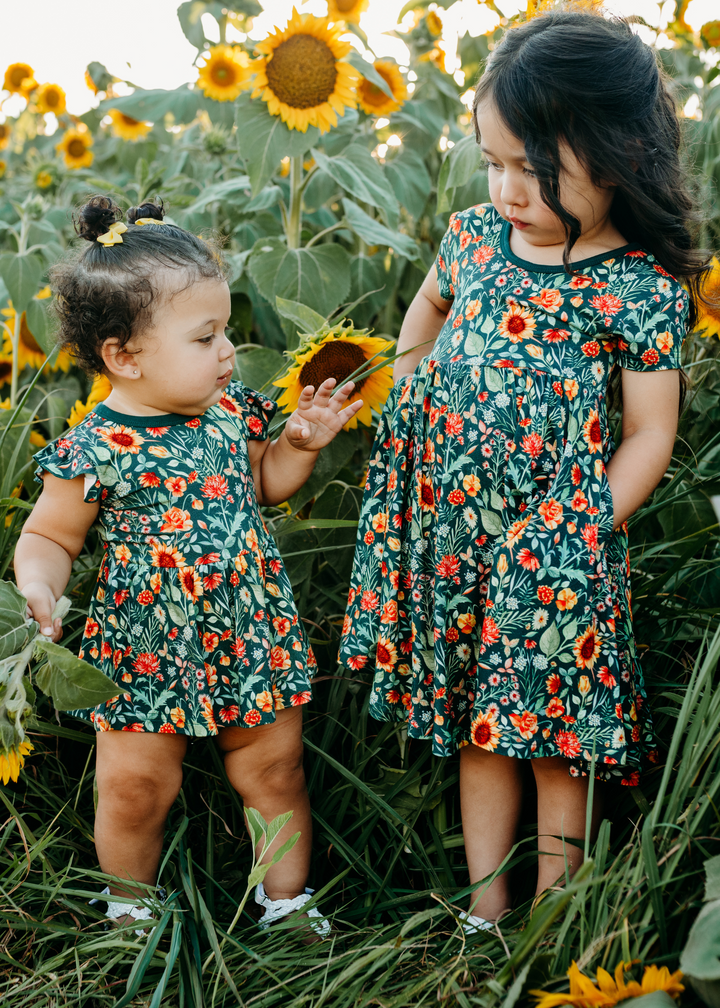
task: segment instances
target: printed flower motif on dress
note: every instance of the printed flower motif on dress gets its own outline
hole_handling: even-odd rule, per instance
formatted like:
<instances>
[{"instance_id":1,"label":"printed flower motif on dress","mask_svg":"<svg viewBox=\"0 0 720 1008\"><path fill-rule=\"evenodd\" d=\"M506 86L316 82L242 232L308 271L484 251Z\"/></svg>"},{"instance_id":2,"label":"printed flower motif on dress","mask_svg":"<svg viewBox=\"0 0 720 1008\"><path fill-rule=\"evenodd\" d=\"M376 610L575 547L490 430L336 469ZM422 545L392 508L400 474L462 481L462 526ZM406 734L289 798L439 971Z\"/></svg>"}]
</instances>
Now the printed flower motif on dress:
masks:
<instances>
[{"instance_id":1,"label":"printed flower motif on dress","mask_svg":"<svg viewBox=\"0 0 720 1008\"><path fill-rule=\"evenodd\" d=\"M231 382L219 403L201 416L128 417L113 413L101 403L82 422L36 455L38 480L44 471L65 479L85 476L85 501L100 502L98 525L105 551L79 655L118 682L119 696L93 710L73 712L93 721L96 729L175 733L198 736L216 734L219 726L272 723L277 709L307 703L311 698L309 677L316 663L300 623L283 563L260 515L246 445L247 439L264 439L276 405L260 394Z\"/></svg>"},{"instance_id":2,"label":"printed flower motif on dress","mask_svg":"<svg viewBox=\"0 0 720 1008\"><path fill-rule=\"evenodd\" d=\"M637 783L640 764L654 756L655 741L632 631L626 530L613 531L612 497L604 468L614 452L606 411L607 384L615 367L638 371L679 368L687 315L687 293L646 251L631 245L575 264L575 273L518 260L509 248L509 226L489 204L452 215L436 261L439 291L452 305L431 355L393 389L384 409L370 460L339 659L351 670L370 668L375 672L370 712L378 719L407 721L409 737L431 739L434 754L447 755L466 743L515 757L562 755L571 761L571 774L585 774L595 749L599 776L621 775L625 783Z\"/></svg>"}]
</instances>

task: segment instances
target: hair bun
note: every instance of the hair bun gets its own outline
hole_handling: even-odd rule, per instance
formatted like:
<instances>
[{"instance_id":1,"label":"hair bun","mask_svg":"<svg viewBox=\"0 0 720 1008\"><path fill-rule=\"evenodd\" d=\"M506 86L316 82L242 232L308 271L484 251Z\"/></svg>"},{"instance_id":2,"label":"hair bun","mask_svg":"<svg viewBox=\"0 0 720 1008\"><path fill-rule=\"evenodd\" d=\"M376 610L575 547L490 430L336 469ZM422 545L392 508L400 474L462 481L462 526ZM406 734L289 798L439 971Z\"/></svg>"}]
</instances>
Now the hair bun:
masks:
<instances>
[{"instance_id":1,"label":"hair bun","mask_svg":"<svg viewBox=\"0 0 720 1008\"><path fill-rule=\"evenodd\" d=\"M135 223L136 220L146 218L152 218L162 223L164 216L164 209L163 200L156 202L146 202L137 207L132 207L127 212L127 219L129 223Z\"/></svg>"},{"instance_id":2,"label":"hair bun","mask_svg":"<svg viewBox=\"0 0 720 1008\"><path fill-rule=\"evenodd\" d=\"M101 235L107 233L111 225L117 221L121 212L119 208L109 197L98 195L90 198L86 204L81 207L75 220L75 228L78 235L88 241L93 242Z\"/></svg>"}]
</instances>

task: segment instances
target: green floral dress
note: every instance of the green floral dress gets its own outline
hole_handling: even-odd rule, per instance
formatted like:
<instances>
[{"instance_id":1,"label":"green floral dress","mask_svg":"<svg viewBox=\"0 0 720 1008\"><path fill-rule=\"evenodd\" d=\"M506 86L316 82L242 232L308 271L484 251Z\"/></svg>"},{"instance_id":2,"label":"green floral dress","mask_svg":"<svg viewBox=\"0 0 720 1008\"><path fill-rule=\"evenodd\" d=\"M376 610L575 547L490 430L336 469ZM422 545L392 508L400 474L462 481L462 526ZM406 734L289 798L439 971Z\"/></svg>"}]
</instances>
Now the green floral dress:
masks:
<instances>
[{"instance_id":1,"label":"green floral dress","mask_svg":"<svg viewBox=\"0 0 720 1008\"><path fill-rule=\"evenodd\" d=\"M569 759L572 775L586 774L594 751L598 776L620 775L626 783L636 783L643 758L653 758L654 740L647 699L633 641L626 529L613 532L613 507L604 467L614 452L605 409L608 380L615 367L643 371L679 368L687 315L687 294L650 254L633 244L578 263L570 276L559 266L540 266L518 259L509 248L510 225L488 204L452 216L436 262L440 294L453 304L430 356L395 387L386 404L371 455L340 655L346 667L374 671L371 712L376 719L407 721L409 737L431 739L434 753L445 756L470 741L486 750L522 758L560 755Z\"/></svg>"},{"instance_id":2,"label":"green floral dress","mask_svg":"<svg viewBox=\"0 0 720 1008\"><path fill-rule=\"evenodd\" d=\"M101 404L77 426L36 454L38 480L47 472L64 479L85 476L85 501L101 503L97 524L105 549L79 655L105 672L119 685L120 695L92 710L73 712L92 721L97 730L167 732L198 736L214 734L224 725L251 726L275 721L275 709L307 703L311 697L309 675L316 663L300 623L289 582L276 547L260 516L247 449L247 439L264 440L276 405L258 393L232 381L218 404L197 417L174 415L134 417L116 413Z\"/></svg>"}]
</instances>

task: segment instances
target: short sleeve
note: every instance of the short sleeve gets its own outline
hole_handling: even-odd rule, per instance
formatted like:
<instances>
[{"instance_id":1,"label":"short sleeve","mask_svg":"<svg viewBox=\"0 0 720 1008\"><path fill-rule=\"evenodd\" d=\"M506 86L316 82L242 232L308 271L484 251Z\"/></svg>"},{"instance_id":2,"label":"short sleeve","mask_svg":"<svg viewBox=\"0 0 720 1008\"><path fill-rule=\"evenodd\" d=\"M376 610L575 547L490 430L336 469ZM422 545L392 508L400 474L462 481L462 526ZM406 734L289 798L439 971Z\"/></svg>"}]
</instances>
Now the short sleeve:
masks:
<instances>
[{"instance_id":1,"label":"short sleeve","mask_svg":"<svg viewBox=\"0 0 720 1008\"><path fill-rule=\"evenodd\" d=\"M633 371L657 371L681 368L682 346L687 334L689 298L686 290L674 281L676 288L673 299L668 302L664 300L656 311L639 327L628 324L620 332L618 360L622 368Z\"/></svg>"},{"instance_id":2,"label":"short sleeve","mask_svg":"<svg viewBox=\"0 0 720 1008\"><path fill-rule=\"evenodd\" d=\"M453 250L453 246L457 239L456 236L457 226L453 224L458 214L453 214L450 218L448 228L441 241L435 263L438 287L440 295L443 299L449 301L453 300L455 295L451 278L450 265L456 257Z\"/></svg>"},{"instance_id":3,"label":"short sleeve","mask_svg":"<svg viewBox=\"0 0 720 1008\"><path fill-rule=\"evenodd\" d=\"M37 482L43 483L43 474L48 473L62 479L67 480L84 477L84 502L93 503L100 501L102 487L92 457L83 445L80 438L71 431L64 436L49 444L34 455L34 459L37 464L34 476Z\"/></svg>"},{"instance_id":4,"label":"short sleeve","mask_svg":"<svg viewBox=\"0 0 720 1008\"><path fill-rule=\"evenodd\" d=\"M262 394L244 386L240 389L245 408L243 409L247 428L247 436L249 440L266 440L268 436L268 427L277 409L277 404Z\"/></svg>"}]
</instances>

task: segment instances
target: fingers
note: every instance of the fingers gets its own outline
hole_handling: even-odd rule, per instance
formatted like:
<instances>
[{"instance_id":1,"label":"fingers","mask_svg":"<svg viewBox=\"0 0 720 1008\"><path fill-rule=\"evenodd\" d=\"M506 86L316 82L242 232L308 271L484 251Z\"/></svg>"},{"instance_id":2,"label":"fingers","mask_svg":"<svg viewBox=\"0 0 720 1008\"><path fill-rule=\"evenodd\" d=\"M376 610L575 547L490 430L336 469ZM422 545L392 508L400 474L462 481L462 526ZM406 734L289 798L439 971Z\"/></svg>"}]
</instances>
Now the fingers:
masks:
<instances>
[{"instance_id":1,"label":"fingers","mask_svg":"<svg viewBox=\"0 0 720 1008\"><path fill-rule=\"evenodd\" d=\"M347 423L354 415L360 411L364 405L363 400L358 400L346 407L338 413L338 419L342 421L343 425Z\"/></svg>"}]
</instances>

